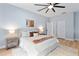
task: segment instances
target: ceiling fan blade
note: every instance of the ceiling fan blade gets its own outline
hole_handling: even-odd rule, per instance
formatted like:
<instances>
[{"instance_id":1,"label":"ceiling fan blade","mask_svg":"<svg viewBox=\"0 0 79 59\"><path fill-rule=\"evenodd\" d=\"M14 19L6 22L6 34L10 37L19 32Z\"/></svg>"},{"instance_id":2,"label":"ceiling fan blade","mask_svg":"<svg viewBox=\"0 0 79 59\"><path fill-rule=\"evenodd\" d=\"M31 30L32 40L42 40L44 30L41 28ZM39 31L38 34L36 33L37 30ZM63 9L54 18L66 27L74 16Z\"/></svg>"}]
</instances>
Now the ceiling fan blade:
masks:
<instances>
[{"instance_id":1,"label":"ceiling fan blade","mask_svg":"<svg viewBox=\"0 0 79 59\"><path fill-rule=\"evenodd\" d=\"M65 8L65 6L55 6L53 7L61 8Z\"/></svg>"},{"instance_id":2,"label":"ceiling fan blade","mask_svg":"<svg viewBox=\"0 0 79 59\"><path fill-rule=\"evenodd\" d=\"M47 13L49 9L47 9L45 13Z\"/></svg>"},{"instance_id":3,"label":"ceiling fan blade","mask_svg":"<svg viewBox=\"0 0 79 59\"><path fill-rule=\"evenodd\" d=\"M53 11L55 12L55 9L53 7L52 10Z\"/></svg>"},{"instance_id":4,"label":"ceiling fan blade","mask_svg":"<svg viewBox=\"0 0 79 59\"><path fill-rule=\"evenodd\" d=\"M37 10L40 11L44 9L45 9L49 7L44 7L44 8Z\"/></svg>"},{"instance_id":5,"label":"ceiling fan blade","mask_svg":"<svg viewBox=\"0 0 79 59\"><path fill-rule=\"evenodd\" d=\"M59 3L54 3L54 6L58 4L61 4Z\"/></svg>"},{"instance_id":6,"label":"ceiling fan blade","mask_svg":"<svg viewBox=\"0 0 79 59\"><path fill-rule=\"evenodd\" d=\"M46 4L52 5L52 3L48 3Z\"/></svg>"},{"instance_id":7,"label":"ceiling fan blade","mask_svg":"<svg viewBox=\"0 0 79 59\"><path fill-rule=\"evenodd\" d=\"M45 5L39 4L35 4L33 5L40 6L48 6L50 5Z\"/></svg>"}]
</instances>

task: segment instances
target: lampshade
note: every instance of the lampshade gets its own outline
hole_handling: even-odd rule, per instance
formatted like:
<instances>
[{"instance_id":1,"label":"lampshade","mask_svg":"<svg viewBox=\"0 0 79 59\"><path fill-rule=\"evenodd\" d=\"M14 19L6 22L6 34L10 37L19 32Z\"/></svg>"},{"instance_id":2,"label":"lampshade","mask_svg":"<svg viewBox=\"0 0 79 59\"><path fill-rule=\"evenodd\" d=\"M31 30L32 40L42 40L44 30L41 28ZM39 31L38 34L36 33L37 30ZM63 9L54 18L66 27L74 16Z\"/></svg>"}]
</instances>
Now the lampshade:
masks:
<instances>
[{"instance_id":1,"label":"lampshade","mask_svg":"<svg viewBox=\"0 0 79 59\"><path fill-rule=\"evenodd\" d=\"M39 31L39 33L42 33L44 30L43 26L39 26L41 27L38 27Z\"/></svg>"},{"instance_id":2,"label":"lampshade","mask_svg":"<svg viewBox=\"0 0 79 59\"><path fill-rule=\"evenodd\" d=\"M15 32L15 30L11 29L9 31L10 34L14 34Z\"/></svg>"}]
</instances>

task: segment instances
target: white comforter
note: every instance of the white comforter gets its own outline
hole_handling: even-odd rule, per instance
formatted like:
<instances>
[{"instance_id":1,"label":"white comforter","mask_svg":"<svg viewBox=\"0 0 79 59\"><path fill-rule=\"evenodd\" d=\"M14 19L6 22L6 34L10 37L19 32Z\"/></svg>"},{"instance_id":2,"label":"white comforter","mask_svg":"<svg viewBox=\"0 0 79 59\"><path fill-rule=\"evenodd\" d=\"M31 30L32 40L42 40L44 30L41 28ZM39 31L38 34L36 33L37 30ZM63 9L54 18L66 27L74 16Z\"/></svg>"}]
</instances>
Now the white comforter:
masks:
<instances>
[{"instance_id":1,"label":"white comforter","mask_svg":"<svg viewBox=\"0 0 79 59\"><path fill-rule=\"evenodd\" d=\"M28 55L30 56L43 55L47 55L47 54L58 46L57 41L57 39L55 38L51 38L53 39L46 40L40 43L36 44L35 45L32 41L32 39L36 37L21 37L20 42L20 47L24 49L26 52L27 50Z\"/></svg>"}]
</instances>

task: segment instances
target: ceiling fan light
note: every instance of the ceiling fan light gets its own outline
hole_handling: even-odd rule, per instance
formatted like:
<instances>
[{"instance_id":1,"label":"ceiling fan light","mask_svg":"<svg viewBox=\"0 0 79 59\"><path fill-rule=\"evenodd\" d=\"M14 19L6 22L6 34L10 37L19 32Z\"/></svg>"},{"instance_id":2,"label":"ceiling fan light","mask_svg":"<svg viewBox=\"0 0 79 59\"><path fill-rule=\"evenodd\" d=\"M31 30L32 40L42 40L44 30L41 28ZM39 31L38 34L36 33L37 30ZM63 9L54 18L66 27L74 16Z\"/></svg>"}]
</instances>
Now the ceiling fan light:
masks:
<instances>
[{"instance_id":1,"label":"ceiling fan light","mask_svg":"<svg viewBox=\"0 0 79 59\"><path fill-rule=\"evenodd\" d=\"M54 7L51 5L47 8L52 9Z\"/></svg>"}]
</instances>

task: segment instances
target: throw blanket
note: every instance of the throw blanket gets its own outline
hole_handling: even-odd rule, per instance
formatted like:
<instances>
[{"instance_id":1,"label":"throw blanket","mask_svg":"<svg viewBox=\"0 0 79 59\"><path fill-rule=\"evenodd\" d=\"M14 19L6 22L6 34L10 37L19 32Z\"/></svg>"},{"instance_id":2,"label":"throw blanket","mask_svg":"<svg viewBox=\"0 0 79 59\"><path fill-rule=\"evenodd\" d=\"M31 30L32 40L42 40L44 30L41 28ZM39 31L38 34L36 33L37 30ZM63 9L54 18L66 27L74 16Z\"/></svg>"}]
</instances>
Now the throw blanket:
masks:
<instances>
[{"instance_id":1,"label":"throw blanket","mask_svg":"<svg viewBox=\"0 0 79 59\"><path fill-rule=\"evenodd\" d=\"M53 36L47 35L45 36L44 36L40 38L33 40L33 43L36 44L44 41L49 39L53 38Z\"/></svg>"}]
</instances>

